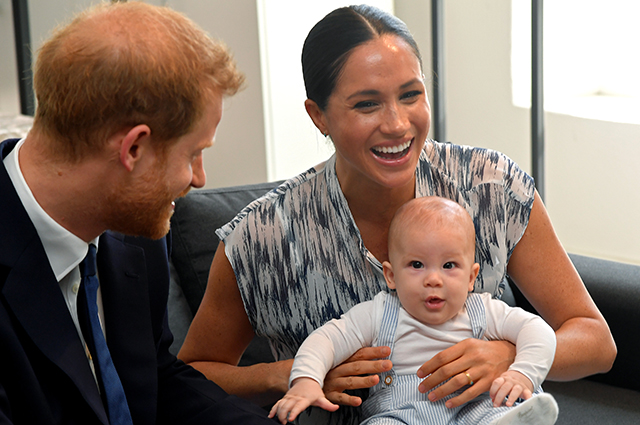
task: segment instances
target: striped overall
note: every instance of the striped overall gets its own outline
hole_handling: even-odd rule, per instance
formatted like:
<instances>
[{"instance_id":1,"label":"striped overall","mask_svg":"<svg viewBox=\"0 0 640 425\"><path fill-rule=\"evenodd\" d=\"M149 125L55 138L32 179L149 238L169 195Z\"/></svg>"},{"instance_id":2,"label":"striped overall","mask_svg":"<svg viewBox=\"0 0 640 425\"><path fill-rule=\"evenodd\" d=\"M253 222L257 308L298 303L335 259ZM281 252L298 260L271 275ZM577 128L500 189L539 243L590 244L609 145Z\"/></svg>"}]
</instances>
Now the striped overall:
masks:
<instances>
[{"instance_id":1,"label":"striped overall","mask_svg":"<svg viewBox=\"0 0 640 425\"><path fill-rule=\"evenodd\" d=\"M443 399L434 402L428 401L427 394L419 393L418 386L421 380L417 375L397 375L393 369L381 376L380 382L372 388L369 397L363 404L364 417L368 418L361 425L402 424L414 425L419 424L489 424L508 411L509 407L494 408L488 392L482 394L462 406L450 409L445 406L445 401L458 395L468 387L464 387ZM387 298L378 339L375 345L390 347L393 355L400 303L396 293L392 292ZM485 308L479 296L470 293L465 305L470 319L474 338L482 338L486 327L486 319Z\"/></svg>"}]
</instances>

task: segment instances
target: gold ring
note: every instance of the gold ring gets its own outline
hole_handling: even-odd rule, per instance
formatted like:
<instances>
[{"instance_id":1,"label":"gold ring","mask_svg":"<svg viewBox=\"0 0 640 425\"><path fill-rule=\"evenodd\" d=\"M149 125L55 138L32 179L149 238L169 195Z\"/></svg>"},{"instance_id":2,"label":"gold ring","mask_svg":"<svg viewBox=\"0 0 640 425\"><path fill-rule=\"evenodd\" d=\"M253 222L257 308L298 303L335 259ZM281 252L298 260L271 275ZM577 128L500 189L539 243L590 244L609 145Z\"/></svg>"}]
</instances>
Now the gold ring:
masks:
<instances>
[{"instance_id":1,"label":"gold ring","mask_svg":"<svg viewBox=\"0 0 640 425\"><path fill-rule=\"evenodd\" d=\"M469 381L469 384L467 385L471 385L470 386L474 384L474 382L469 374L470 373L465 373L465 374Z\"/></svg>"}]
</instances>

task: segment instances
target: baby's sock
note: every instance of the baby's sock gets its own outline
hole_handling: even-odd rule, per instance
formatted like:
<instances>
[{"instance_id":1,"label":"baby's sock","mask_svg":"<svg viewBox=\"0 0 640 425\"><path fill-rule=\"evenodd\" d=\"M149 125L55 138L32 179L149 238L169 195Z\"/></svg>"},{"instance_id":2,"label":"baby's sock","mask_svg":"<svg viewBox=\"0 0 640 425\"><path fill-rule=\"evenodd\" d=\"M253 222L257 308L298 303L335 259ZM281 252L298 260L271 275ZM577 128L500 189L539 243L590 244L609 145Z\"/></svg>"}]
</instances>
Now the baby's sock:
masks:
<instances>
[{"instance_id":1,"label":"baby's sock","mask_svg":"<svg viewBox=\"0 0 640 425\"><path fill-rule=\"evenodd\" d=\"M552 395L543 392L542 394L535 396L513 408L503 416L494 421L491 425L554 425L558 416L558 407L556 402Z\"/></svg>"}]
</instances>

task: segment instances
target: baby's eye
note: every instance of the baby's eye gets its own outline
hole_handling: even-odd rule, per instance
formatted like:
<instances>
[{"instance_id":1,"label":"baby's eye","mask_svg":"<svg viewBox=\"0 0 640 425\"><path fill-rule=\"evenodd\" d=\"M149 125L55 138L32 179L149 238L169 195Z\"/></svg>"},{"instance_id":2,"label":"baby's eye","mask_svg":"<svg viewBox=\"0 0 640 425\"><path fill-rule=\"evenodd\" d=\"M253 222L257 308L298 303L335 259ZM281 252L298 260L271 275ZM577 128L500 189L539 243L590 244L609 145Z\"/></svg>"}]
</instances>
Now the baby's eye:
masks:
<instances>
[{"instance_id":1,"label":"baby's eye","mask_svg":"<svg viewBox=\"0 0 640 425\"><path fill-rule=\"evenodd\" d=\"M411 263L411 267L415 269L420 269L424 267L423 265L424 264L419 261L412 261Z\"/></svg>"},{"instance_id":2,"label":"baby's eye","mask_svg":"<svg viewBox=\"0 0 640 425\"><path fill-rule=\"evenodd\" d=\"M455 263L451 262L446 262L443 266L444 269L451 269L455 267Z\"/></svg>"}]
</instances>

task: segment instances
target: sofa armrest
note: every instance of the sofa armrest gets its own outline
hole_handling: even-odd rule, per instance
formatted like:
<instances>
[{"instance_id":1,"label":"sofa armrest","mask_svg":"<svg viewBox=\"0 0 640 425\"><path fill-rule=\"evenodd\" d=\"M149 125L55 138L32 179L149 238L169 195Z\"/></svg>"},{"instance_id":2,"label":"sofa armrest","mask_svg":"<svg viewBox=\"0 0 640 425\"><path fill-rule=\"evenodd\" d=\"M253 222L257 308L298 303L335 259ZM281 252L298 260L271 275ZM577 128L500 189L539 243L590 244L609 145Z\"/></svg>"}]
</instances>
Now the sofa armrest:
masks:
<instances>
[{"instance_id":1,"label":"sofa armrest","mask_svg":"<svg viewBox=\"0 0 640 425\"><path fill-rule=\"evenodd\" d=\"M588 291L609 325L612 334L617 345L618 353L612 369L607 373L590 376L588 379L628 389L640 390L640 381L634 378L640 375L640 363L636 360L640 350L640 342L637 337L640 333L640 266L574 254L569 254ZM537 313L514 284L510 282L517 305L531 312Z\"/></svg>"},{"instance_id":2,"label":"sofa armrest","mask_svg":"<svg viewBox=\"0 0 640 425\"><path fill-rule=\"evenodd\" d=\"M607 321L617 346L618 355L610 372L593 376L588 379L630 389L640 390L640 382L637 378L640 374L640 364L637 359L640 352L640 341L638 337L640 333L640 266L571 254L570 256L594 301Z\"/></svg>"}]
</instances>

